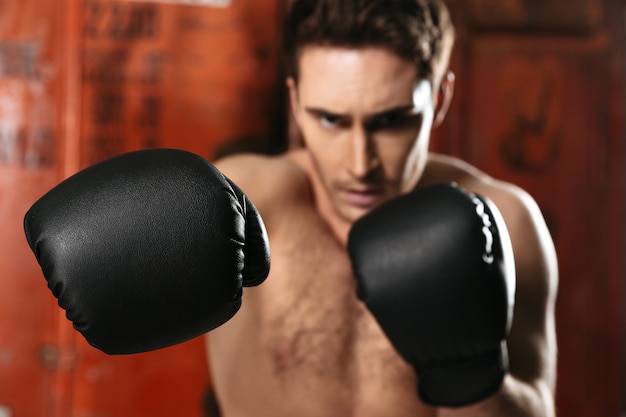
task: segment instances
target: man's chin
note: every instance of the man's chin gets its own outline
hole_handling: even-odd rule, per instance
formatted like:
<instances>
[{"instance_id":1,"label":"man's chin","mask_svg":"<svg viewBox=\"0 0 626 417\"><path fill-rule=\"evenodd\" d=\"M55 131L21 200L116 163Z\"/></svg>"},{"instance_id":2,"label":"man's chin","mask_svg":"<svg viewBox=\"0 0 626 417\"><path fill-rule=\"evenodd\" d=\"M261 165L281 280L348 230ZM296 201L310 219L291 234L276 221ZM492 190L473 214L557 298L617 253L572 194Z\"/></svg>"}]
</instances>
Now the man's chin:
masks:
<instances>
[{"instance_id":1,"label":"man's chin","mask_svg":"<svg viewBox=\"0 0 626 417\"><path fill-rule=\"evenodd\" d=\"M339 211L339 215L346 221L351 224L355 222L373 210L376 206L369 206L365 207L361 206L344 206Z\"/></svg>"},{"instance_id":2,"label":"man's chin","mask_svg":"<svg viewBox=\"0 0 626 417\"><path fill-rule=\"evenodd\" d=\"M344 192L345 193L339 193L334 196L334 206L336 214L345 221L351 224L367 214L385 202L389 199L387 195L382 193L373 198L366 198L362 199L356 198L352 198Z\"/></svg>"}]
</instances>

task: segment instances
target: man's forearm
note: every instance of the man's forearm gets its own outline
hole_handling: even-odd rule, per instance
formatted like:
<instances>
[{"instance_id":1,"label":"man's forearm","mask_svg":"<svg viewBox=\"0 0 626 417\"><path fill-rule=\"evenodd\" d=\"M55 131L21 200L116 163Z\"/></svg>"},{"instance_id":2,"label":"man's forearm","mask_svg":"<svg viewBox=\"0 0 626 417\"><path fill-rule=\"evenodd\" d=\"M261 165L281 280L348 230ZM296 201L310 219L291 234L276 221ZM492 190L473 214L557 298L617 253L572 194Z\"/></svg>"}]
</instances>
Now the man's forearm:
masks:
<instances>
[{"instance_id":1,"label":"man's forearm","mask_svg":"<svg viewBox=\"0 0 626 417\"><path fill-rule=\"evenodd\" d=\"M495 394L487 399L474 405L457 409L451 409L443 408L439 410L438 417L555 417L554 405L554 401L552 389L544 381L533 385L521 381L509 375L507 375L500 390Z\"/></svg>"}]
</instances>

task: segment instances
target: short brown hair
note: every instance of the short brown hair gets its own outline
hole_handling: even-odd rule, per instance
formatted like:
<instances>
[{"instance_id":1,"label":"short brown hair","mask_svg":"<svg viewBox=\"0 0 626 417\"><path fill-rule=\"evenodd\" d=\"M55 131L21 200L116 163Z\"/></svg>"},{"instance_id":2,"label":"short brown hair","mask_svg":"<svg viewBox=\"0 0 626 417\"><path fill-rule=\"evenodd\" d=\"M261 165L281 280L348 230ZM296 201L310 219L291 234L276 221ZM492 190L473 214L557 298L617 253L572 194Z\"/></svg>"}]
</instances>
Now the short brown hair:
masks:
<instances>
[{"instance_id":1,"label":"short brown hair","mask_svg":"<svg viewBox=\"0 0 626 417\"><path fill-rule=\"evenodd\" d=\"M420 76L429 79L437 89L448 66L454 38L454 28L450 19L448 10L441 0L293 0L285 21L283 35L283 50L286 75L298 81L298 64L301 51L305 46L331 46L351 48L358 48L374 46L388 49L402 58L416 63Z\"/></svg>"}]
</instances>

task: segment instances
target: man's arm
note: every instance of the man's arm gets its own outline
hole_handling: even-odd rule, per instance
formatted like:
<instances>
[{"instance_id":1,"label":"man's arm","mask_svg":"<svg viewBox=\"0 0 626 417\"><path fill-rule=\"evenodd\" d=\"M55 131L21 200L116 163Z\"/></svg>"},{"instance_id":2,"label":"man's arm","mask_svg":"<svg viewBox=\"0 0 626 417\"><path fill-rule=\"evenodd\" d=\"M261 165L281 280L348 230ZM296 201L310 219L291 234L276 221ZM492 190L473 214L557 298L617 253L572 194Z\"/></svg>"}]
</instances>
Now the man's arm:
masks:
<instances>
[{"instance_id":1,"label":"man's arm","mask_svg":"<svg viewBox=\"0 0 626 417\"><path fill-rule=\"evenodd\" d=\"M558 271L555 250L545 222L534 200L522 191L506 187L490 196L499 207L507 225L512 242L515 258L517 282L514 313L511 331L507 339L510 358L510 369L501 388L496 394L485 400L472 406L456 409L440 409L437 417L492 416L532 416L551 417L555 416L554 405L554 393L556 381L556 357L557 353L554 312L558 282Z\"/></svg>"}]
</instances>

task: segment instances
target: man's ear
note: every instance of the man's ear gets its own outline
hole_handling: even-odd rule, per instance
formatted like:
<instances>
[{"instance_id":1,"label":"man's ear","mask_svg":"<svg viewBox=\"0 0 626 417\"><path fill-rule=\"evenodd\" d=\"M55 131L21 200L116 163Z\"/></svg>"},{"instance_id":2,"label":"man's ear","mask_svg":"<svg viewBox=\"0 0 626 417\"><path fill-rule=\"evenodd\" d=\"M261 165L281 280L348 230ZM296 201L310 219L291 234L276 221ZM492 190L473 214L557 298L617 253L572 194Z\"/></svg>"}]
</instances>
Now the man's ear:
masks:
<instances>
[{"instance_id":1,"label":"man's ear","mask_svg":"<svg viewBox=\"0 0 626 417\"><path fill-rule=\"evenodd\" d=\"M299 103L297 89L296 80L292 77L288 77L286 80L286 85L288 89L290 108L295 122L299 125Z\"/></svg>"},{"instance_id":2,"label":"man's ear","mask_svg":"<svg viewBox=\"0 0 626 417\"><path fill-rule=\"evenodd\" d=\"M450 106L454 91L455 75L451 70L448 70L442 79L440 85L439 90L437 93L435 107L435 115L433 123L433 127L438 127L444 120Z\"/></svg>"},{"instance_id":3,"label":"man's ear","mask_svg":"<svg viewBox=\"0 0 626 417\"><path fill-rule=\"evenodd\" d=\"M300 105L298 97L297 86L295 79L289 76L286 80L286 85L288 90L290 111L288 119L288 132L289 148L299 148L303 146L303 139L300 130Z\"/></svg>"}]
</instances>

